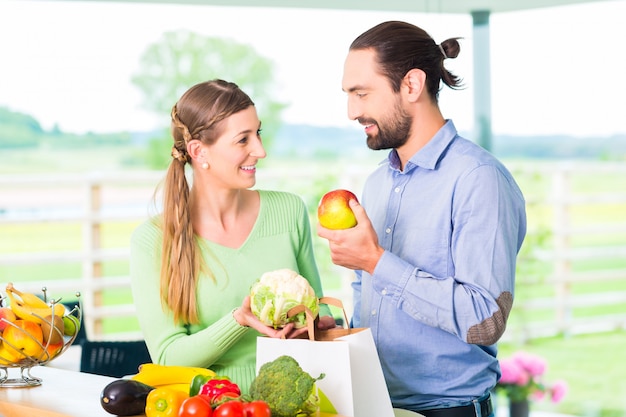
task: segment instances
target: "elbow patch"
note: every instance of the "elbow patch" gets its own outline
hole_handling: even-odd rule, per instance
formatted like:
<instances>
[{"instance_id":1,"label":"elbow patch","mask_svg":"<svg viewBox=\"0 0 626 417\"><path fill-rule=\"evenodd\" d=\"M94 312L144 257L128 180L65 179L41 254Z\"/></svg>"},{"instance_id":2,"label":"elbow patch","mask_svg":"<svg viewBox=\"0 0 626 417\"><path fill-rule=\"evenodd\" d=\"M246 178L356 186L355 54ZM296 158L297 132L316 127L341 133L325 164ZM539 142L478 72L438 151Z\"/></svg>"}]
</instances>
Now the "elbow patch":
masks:
<instances>
[{"instance_id":1,"label":"elbow patch","mask_svg":"<svg viewBox=\"0 0 626 417\"><path fill-rule=\"evenodd\" d=\"M513 304L513 298L511 292L504 292L495 300L499 308L492 316L473 326L468 330L467 337L467 343L473 344L484 345L488 346L496 343L500 338L504 332L506 327L506 323Z\"/></svg>"}]
</instances>

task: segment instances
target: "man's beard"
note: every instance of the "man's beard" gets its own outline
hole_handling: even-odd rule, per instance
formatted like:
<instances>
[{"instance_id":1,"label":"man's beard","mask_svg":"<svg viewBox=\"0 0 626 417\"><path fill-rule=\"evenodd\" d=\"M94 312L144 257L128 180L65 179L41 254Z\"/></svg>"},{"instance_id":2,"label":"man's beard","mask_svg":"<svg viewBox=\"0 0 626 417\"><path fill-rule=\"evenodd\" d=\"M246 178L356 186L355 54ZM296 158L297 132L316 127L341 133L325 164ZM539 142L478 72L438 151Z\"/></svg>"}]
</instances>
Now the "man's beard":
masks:
<instances>
[{"instance_id":1,"label":"man's beard","mask_svg":"<svg viewBox=\"0 0 626 417\"><path fill-rule=\"evenodd\" d=\"M367 134L367 146L373 150L378 150L396 148L400 147L406 143L408 139L413 119L397 102L390 117L381 124L372 119L359 119L359 122L369 124L376 124L378 129L378 133L374 135Z\"/></svg>"}]
</instances>

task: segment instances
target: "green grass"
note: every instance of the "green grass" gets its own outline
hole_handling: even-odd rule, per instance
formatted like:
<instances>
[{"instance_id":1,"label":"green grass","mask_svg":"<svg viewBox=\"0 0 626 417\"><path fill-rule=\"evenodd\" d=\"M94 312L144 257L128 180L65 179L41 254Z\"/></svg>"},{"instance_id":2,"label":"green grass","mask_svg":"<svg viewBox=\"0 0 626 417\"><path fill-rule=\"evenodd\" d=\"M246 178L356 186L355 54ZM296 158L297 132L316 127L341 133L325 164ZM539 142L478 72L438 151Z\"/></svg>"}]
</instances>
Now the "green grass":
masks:
<instances>
[{"instance_id":1,"label":"green grass","mask_svg":"<svg viewBox=\"0 0 626 417\"><path fill-rule=\"evenodd\" d=\"M533 409L585 416L620 417L626 415L626 361L623 356L626 351L626 331L577 336L568 338L560 337L534 340L526 345L500 344L499 349L500 358L509 356L513 352L520 349L543 356L549 363L545 381L549 383L558 380L565 380L569 388L568 394L561 403L554 404L546 400L532 404ZM504 400L498 402L503 404Z\"/></svg>"}]
</instances>

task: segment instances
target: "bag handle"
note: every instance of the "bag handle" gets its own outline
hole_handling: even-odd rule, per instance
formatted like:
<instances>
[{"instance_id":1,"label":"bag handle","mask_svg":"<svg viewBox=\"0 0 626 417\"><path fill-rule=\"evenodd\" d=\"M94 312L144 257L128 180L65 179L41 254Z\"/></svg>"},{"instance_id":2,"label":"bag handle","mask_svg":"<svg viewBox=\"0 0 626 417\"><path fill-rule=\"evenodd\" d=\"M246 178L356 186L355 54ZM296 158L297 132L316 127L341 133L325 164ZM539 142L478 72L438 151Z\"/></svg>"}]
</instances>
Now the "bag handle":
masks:
<instances>
[{"instance_id":1,"label":"bag handle","mask_svg":"<svg viewBox=\"0 0 626 417\"><path fill-rule=\"evenodd\" d=\"M315 340L315 316L314 318L312 312L309 308L302 304L290 308L287 313L287 317L290 318L300 313L304 312L306 316L306 322L307 332L310 340Z\"/></svg>"},{"instance_id":2,"label":"bag handle","mask_svg":"<svg viewBox=\"0 0 626 417\"><path fill-rule=\"evenodd\" d=\"M287 317L290 318L300 313L304 312L306 316L306 322L307 332L310 340L313 341L315 340L316 329L315 322L317 317L314 317L312 312L309 308L302 304L294 307L290 309L287 313ZM331 305L340 308L342 311L345 322L349 328L349 324L346 312L342 302L338 299L333 297L323 297L319 299L319 303Z\"/></svg>"},{"instance_id":3,"label":"bag handle","mask_svg":"<svg viewBox=\"0 0 626 417\"><path fill-rule=\"evenodd\" d=\"M343 304L342 301L336 298L332 297L323 297L319 299L320 303L334 306L341 309L343 315L344 321L346 327L349 327L349 321Z\"/></svg>"}]
</instances>

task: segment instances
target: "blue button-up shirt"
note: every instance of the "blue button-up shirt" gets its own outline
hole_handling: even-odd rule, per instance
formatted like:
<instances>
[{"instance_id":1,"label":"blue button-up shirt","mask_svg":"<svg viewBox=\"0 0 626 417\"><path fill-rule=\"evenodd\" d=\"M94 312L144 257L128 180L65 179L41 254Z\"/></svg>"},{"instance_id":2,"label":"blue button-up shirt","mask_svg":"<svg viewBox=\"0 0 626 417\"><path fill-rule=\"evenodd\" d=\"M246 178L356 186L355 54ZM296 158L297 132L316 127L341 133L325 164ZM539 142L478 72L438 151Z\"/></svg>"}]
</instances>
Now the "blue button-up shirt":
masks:
<instances>
[{"instance_id":1,"label":"blue button-up shirt","mask_svg":"<svg viewBox=\"0 0 626 417\"><path fill-rule=\"evenodd\" d=\"M508 170L492 155L477 145L459 136L452 121L447 121L437 134L409 160L402 171L396 150L390 152L387 163L381 164L366 181L361 201L378 235L379 243L385 250L372 275L358 270L354 284L354 327L370 327L375 340L391 398L394 406L414 410L462 405L490 391L495 385L500 373L495 342L502 332L512 304L516 259L526 232L525 202L522 193Z\"/></svg>"}]
</instances>

